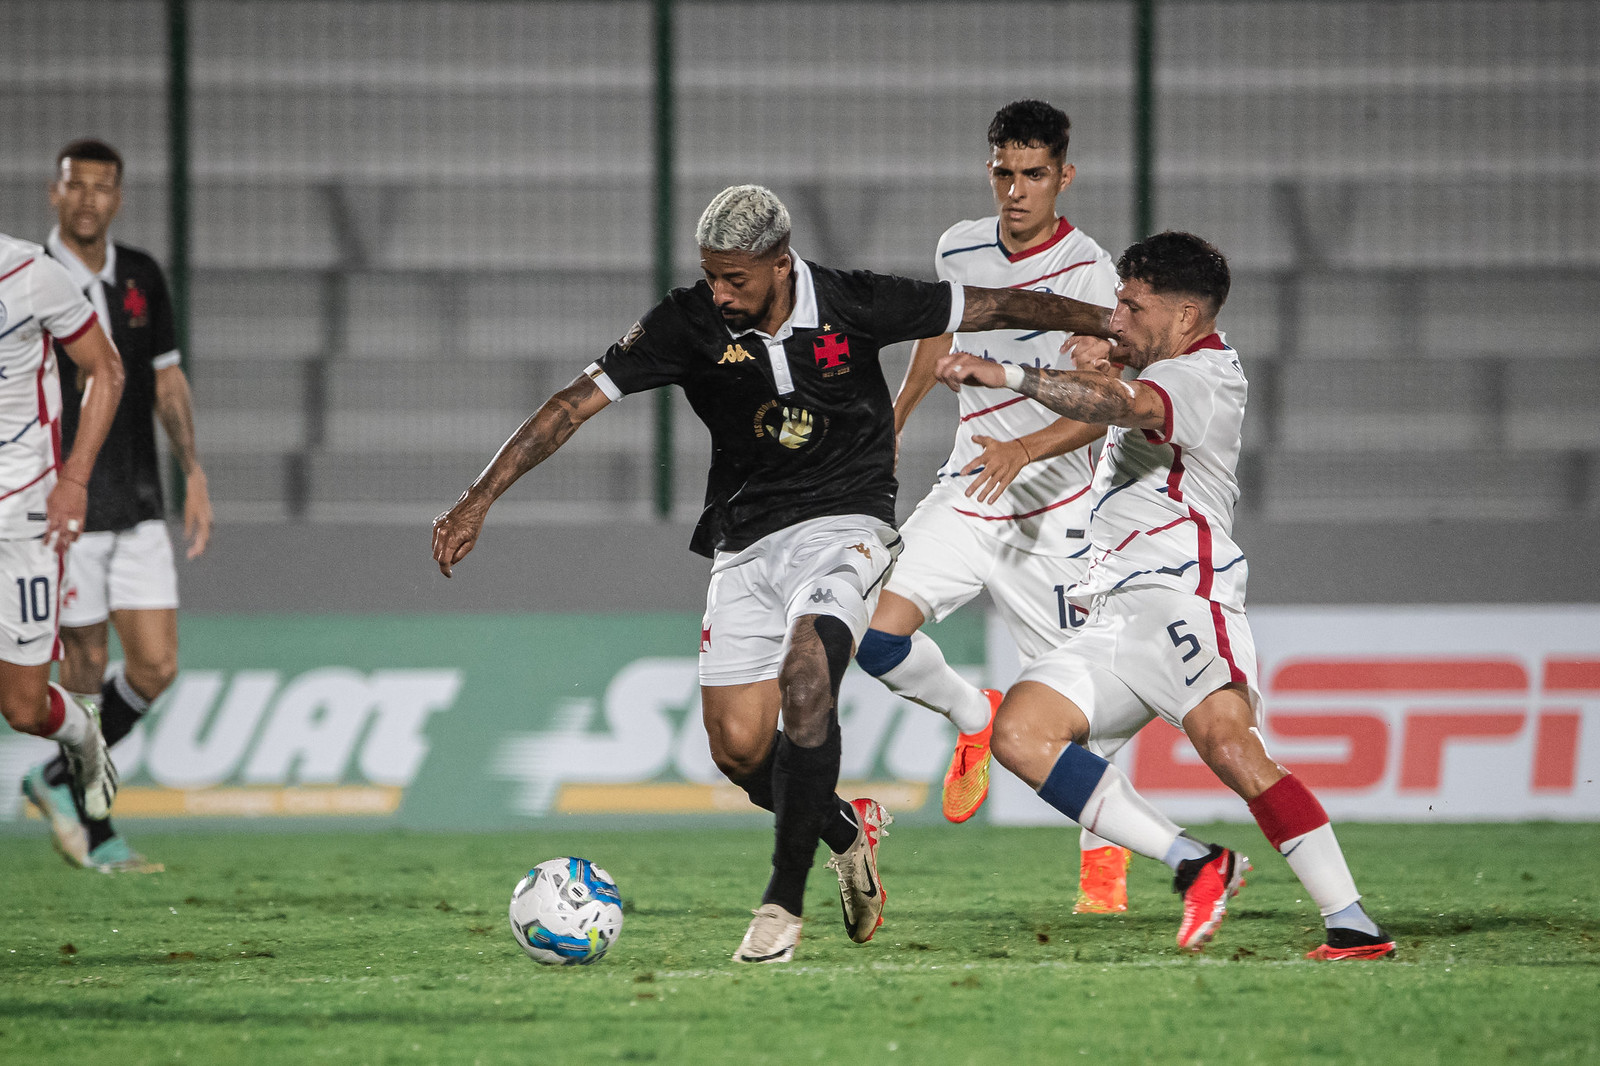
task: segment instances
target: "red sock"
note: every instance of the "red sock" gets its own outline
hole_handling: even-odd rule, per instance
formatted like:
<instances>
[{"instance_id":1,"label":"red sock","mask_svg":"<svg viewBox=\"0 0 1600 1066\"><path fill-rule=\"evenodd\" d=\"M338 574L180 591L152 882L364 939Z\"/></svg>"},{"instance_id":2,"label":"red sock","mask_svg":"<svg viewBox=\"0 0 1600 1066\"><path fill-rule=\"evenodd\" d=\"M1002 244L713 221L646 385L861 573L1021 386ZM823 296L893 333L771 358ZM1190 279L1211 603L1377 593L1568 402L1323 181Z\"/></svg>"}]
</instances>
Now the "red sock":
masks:
<instances>
[{"instance_id":1,"label":"red sock","mask_svg":"<svg viewBox=\"0 0 1600 1066\"><path fill-rule=\"evenodd\" d=\"M1269 842L1280 851L1285 842L1301 836L1329 823L1329 819L1323 807L1310 790L1294 774L1288 774L1247 804L1249 809Z\"/></svg>"},{"instance_id":2,"label":"red sock","mask_svg":"<svg viewBox=\"0 0 1600 1066\"><path fill-rule=\"evenodd\" d=\"M63 698L54 686L47 686L49 713L40 736L51 737L60 731L65 723L66 715L66 706Z\"/></svg>"}]
</instances>

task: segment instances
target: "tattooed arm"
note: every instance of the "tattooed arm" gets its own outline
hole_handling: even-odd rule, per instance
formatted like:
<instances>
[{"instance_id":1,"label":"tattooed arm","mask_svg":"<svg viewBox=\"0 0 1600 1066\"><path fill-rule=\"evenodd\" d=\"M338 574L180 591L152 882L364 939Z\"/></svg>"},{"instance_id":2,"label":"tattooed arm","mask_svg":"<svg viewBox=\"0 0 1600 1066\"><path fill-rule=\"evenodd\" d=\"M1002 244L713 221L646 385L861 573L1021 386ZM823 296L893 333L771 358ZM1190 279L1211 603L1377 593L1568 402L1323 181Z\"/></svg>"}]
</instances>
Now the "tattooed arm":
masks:
<instances>
[{"instance_id":1,"label":"tattooed arm","mask_svg":"<svg viewBox=\"0 0 1600 1066\"><path fill-rule=\"evenodd\" d=\"M450 577L452 567L473 549L490 505L525 473L544 461L572 436L578 427L610 403L604 392L587 376L583 374L551 397L513 433L452 508L433 520L433 556L444 576Z\"/></svg>"},{"instance_id":2,"label":"tattooed arm","mask_svg":"<svg viewBox=\"0 0 1600 1066\"><path fill-rule=\"evenodd\" d=\"M1109 326L1111 309L1050 293L1016 289L999 289L964 286L964 310L959 329L964 332L1003 329L1059 331L1099 337L1111 337Z\"/></svg>"},{"instance_id":3,"label":"tattooed arm","mask_svg":"<svg viewBox=\"0 0 1600 1066\"><path fill-rule=\"evenodd\" d=\"M1000 364L966 353L953 353L939 362L937 377L956 391L963 384L981 385L993 388L1007 387L1026 395L1059 414L1085 423L1162 430L1166 416L1165 403L1155 390L1137 380L1127 382L1096 372L1051 370Z\"/></svg>"}]
</instances>

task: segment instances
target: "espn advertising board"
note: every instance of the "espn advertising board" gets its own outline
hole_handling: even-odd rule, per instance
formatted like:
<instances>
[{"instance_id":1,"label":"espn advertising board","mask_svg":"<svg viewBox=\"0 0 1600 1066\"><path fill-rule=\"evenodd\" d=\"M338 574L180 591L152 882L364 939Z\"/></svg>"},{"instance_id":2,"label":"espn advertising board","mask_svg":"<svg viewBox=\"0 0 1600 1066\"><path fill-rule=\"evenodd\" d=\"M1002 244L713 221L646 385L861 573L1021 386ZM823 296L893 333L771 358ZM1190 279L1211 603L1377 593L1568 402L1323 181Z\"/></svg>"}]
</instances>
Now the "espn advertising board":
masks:
<instances>
[{"instance_id":1,"label":"espn advertising board","mask_svg":"<svg viewBox=\"0 0 1600 1066\"><path fill-rule=\"evenodd\" d=\"M182 618L182 670L171 690L114 753L125 783L115 814L125 821L348 820L374 825L476 829L580 818L620 823L665 817L710 823L759 814L713 766L700 716L696 664L699 616L658 614L618 616L193 616ZM1261 608L1251 611L1266 706L1262 732L1270 752L1310 783L1335 819L1421 821L1600 818L1600 607ZM955 734L945 719L896 697L854 668L840 691L844 747L841 791L880 798L901 818L937 820L939 785ZM1179 821L1247 820L1246 808L1200 763L1179 731L1156 721L1117 759L1144 793ZM1016 652L1000 623L968 611L933 631L952 662L976 681L1003 686L1016 673ZM40 831L17 787L23 773L54 749L38 739L0 732L0 831ZM996 824L1059 824L1063 820L1020 782L997 768L992 796L980 817Z\"/></svg>"}]
</instances>

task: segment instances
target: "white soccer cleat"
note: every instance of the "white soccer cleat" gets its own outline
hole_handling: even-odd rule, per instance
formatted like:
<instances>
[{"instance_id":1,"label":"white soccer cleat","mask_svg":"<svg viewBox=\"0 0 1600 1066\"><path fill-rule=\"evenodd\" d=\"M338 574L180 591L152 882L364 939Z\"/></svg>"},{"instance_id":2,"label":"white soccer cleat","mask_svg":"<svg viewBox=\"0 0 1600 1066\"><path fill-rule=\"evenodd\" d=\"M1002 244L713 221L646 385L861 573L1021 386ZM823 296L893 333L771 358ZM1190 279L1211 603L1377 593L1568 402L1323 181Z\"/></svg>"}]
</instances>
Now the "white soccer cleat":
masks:
<instances>
[{"instance_id":1,"label":"white soccer cleat","mask_svg":"<svg viewBox=\"0 0 1600 1066\"><path fill-rule=\"evenodd\" d=\"M878 874L877 849L881 838L887 835L886 828L894 819L879 803L870 799L857 799L851 802L857 815L858 832L855 842L843 853L834 854L827 865L836 871L839 880L841 905L845 927L851 939L859 944L869 941L883 921L882 915L886 894Z\"/></svg>"},{"instance_id":2,"label":"white soccer cleat","mask_svg":"<svg viewBox=\"0 0 1600 1066\"><path fill-rule=\"evenodd\" d=\"M85 814L91 821L107 818L120 783L100 729L98 712L89 707L83 707L90 718L91 726L83 742L74 748L62 743L60 749L71 772L74 788L81 800Z\"/></svg>"},{"instance_id":3,"label":"white soccer cleat","mask_svg":"<svg viewBox=\"0 0 1600 1066\"><path fill-rule=\"evenodd\" d=\"M775 963L791 961L801 936L803 919L789 912L779 904L767 903L752 912L754 917L739 948L732 957L734 961L746 963Z\"/></svg>"}]
</instances>

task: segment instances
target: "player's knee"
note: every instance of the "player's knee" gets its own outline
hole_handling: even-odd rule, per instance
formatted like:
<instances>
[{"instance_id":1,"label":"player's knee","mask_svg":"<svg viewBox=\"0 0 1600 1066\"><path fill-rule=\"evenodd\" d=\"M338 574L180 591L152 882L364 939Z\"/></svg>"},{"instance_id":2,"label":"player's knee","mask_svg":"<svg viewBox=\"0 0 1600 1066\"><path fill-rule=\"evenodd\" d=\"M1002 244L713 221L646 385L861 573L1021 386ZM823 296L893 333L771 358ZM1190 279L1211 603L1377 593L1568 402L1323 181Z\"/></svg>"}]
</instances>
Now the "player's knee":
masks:
<instances>
[{"instance_id":1,"label":"player's knee","mask_svg":"<svg viewBox=\"0 0 1600 1066\"><path fill-rule=\"evenodd\" d=\"M153 701L170 687L179 672L176 652L151 660L139 662L129 661L125 668L125 677L130 687L147 701Z\"/></svg>"},{"instance_id":2,"label":"player's knee","mask_svg":"<svg viewBox=\"0 0 1600 1066\"><path fill-rule=\"evenodd\" d=\"M857 662L865 672L875 677L881 677L905 660L911 652L912 636L893 634L869 627L864 635L855 656Z\"/></svg>"},{"instance_id":3,"label":"player's knee","mask_svg":"<svg viewBox=\"0 0 1600 1066\"><path fill-rule=\"evenodd\" d=\"M731 780L739 782L747 778L763 765L767 758L772 742L771 731L747 730L730 730L724 732L711 749L712 758L719 771Z\"/></svg>"}]
</instances>

